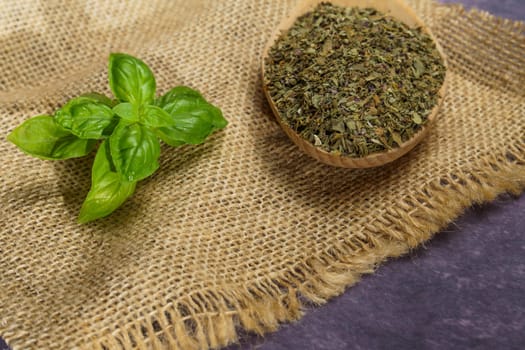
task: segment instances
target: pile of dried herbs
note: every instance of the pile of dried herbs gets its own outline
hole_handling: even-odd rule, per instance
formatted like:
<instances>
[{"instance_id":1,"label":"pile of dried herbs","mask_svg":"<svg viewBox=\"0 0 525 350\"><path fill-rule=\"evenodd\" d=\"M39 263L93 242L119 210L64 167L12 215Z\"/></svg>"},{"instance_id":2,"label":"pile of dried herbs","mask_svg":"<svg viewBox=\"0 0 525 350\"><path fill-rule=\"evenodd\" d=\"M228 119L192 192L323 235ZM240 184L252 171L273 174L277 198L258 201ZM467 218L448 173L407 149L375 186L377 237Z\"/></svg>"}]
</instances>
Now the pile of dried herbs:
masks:
<instances>
[{"instance_id":1,"label":"pile of dried herbs","mask_svg":"<svg viewBox=\"0 0 525 350\"><path fill-rule=\"evenodd\" d=\"M443 61L431 38L419 28L413 29L404 24L373 9L343 8L327 3L322 3L312 11L298 18L294 25L274 43L265 62L265 84L282 120L306 140L327 151L351 157L360 157L394 148L410 138L425 124L430 113L438 99L438 92L444 82L445 70Z\"/></svg>"}]
</instances>

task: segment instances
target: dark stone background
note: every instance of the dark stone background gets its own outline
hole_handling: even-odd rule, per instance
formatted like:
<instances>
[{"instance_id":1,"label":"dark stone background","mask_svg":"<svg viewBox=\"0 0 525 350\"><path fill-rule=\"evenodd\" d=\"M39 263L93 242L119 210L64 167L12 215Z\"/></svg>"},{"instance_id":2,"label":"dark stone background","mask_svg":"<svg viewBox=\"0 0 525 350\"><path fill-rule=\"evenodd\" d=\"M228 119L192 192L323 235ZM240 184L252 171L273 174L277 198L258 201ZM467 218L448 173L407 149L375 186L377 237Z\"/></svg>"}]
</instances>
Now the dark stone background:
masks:
<instances>
[{"instance_id":1,"label":"dark stone background","mask_svg":"<svg viewBox=\"0 0 525 350\"><path fill-rule=\"evenodd\" d=\"M364 277L362 281L322 307L308 309L304 317L298 322L283 325L279 331L261 338L251 335L242 335L241 344L231 346L226 350L279 350L416 349L481 349L498 350L525 349L525 194L518 198L504 196L492 203L471 208L451 226L440 233L432 240L406 257L389 261L381 266L375 274ZM525 0L461 0L468 7L475 6L500 16L525 21ZM0 350L9 349L0 337Z\"/></svg>"}]
</instances>

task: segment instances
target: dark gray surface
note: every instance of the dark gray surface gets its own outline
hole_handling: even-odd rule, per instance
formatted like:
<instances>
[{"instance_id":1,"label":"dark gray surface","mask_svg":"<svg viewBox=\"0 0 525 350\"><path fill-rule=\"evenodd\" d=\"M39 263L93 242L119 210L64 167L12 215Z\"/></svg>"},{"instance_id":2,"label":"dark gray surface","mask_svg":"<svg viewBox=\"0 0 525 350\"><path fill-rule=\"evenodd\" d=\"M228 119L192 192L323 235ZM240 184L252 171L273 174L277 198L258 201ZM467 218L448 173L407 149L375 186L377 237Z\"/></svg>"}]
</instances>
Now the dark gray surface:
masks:
<instances>
[{"instance_id":1,"label":"dark gray surface","mask_svg":"<svg viewBox=\"0 0 525 350\"><path fill-rule=\"evenodd\" d=\"M525 349L525 195L518 198L502 197L496 202L470 209L452 226L440 233L431 241L408 256L385 263L375 274L364 277L361 282L324 306L307 310L306 314L299 322L283 325L279 331L261 338L248 335L243 336L241 345L230 346L227 350L245 350L250 349L277 350L410 349L509 349ZM462 0L464 4L481 8L503 17L525 20L525 0ZM8 349L0 337L0 350Z\"/></svg>"}]
</instances>

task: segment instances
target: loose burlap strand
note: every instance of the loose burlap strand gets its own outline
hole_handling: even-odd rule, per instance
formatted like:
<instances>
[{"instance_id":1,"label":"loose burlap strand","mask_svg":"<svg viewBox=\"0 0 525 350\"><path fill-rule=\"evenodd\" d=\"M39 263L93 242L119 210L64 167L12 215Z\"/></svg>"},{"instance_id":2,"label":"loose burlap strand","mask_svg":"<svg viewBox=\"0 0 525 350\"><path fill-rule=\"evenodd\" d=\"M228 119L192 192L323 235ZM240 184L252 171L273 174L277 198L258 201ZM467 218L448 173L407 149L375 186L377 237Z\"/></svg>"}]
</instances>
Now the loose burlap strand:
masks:
<instances>
[{"instance_id":1,"label":"loose burlap strand","mask_svg":"<svg viewBox=\"0 0 525 350\"><path fill-rule=\"evenodd\" d=\"M263 333L277 329L279 323L300 317L302 302L321 303L345 290L387 257L398 256L428 239L474 202L490 201L504 191L519 193L525 185L525 24L498 19L479 11L466 12L461 7L438 5L428 0L408 1L433 30L449 59L450 88L433 134L406 157L378 169L352 170L327 167L302 154L285 136L274 121L261 91L260 54L273 28L294 5L295 1L262 0L186 1L82 1L25 1L3 1L0 23L0 331L14 349L213 349L235 341L238 329ZM58 162L42 161L25 155L4 139L6 134L31 115L50 113L71 97L89 91L109 92L107 85L107 55L119 50L143 58L155 72L160 93L180 83L198 89L222 110L231 124L203 145L163 149L160 171L138 185L135 195L109 218L85 225L76 224L76 217L90 184L90 167L94 156Z\"/></svg>"}]
</instances>

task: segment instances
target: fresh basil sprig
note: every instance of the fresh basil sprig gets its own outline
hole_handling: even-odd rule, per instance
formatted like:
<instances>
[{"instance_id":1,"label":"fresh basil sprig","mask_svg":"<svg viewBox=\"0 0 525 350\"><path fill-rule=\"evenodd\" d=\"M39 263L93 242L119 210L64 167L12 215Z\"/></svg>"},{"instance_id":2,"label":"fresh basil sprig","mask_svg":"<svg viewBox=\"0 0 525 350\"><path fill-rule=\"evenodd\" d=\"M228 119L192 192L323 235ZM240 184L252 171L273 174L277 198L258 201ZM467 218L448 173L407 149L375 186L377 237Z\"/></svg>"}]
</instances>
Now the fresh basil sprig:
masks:
<instances>
[{"instance_id":1,"label":"fresh basil sprig","mask_svg":"<svg viewBox=\"0 0 525 350\"><path fill-rule=\"evenodd\" d=\"M162 96L155 98L156 82L152 72L144 62L127 54L115 53L109 56L109 85L116 99L112 99L97 93L91 93L79 96L69 101L51 116L47 115L36 116L25 121L8 135L7 139L30 155L47 160L58 160L86 156L99 145L92 169L91 188L81 208L78 222L83 223L107 216L120 206L129 197L133 194L137 182L153 174L159 168L160 140L175 147L187 144L200 144L214 131L224 128L228 124L220 109L207 102L199 92L184 86L175 87Z\"/></svg>"}]
</instances>

